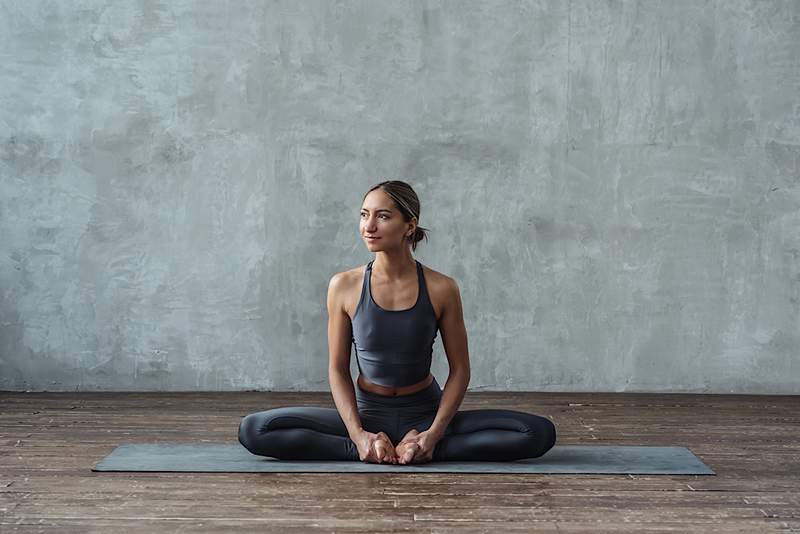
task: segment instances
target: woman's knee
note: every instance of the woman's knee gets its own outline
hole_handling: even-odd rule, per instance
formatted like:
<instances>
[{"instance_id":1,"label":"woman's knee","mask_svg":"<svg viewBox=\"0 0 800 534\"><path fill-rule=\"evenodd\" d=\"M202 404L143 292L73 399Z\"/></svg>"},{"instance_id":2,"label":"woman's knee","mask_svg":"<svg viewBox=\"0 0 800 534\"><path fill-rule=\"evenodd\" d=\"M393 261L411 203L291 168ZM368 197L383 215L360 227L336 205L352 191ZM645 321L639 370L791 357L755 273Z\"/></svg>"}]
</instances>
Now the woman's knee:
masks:
<instances>
[{"instance_id":1,"label":"woman's knee","mask_svg":"<svg viewBox=\"0 0 800 534\"><path fill-rule=\"evenodd\" d=\"M240 422L238 433L239 443L252 452L254 437L258 435L261 427L260 422L263 419L258 416L257 412L244 416Z\"/></svg>"},{"instance_id":2,"label":"woman's knee","mask_svg":"<svg viewBox=\"0 0 800 534\"><path fill-rule=\"evenodd\" d=\"M554 446L556 441L556 429L554 423L545 417L537 416L536 424L531 429L530 433L534 446L534 457L542 456Z\"/></svg>"},{"instance_id":3,"label":"woman's knee","mask_svg":"<svg viewBox=\"0 0 800 534\"><path fill-rule=\"evenodd\" d=\"M239 425L238 438L240 443L246 448L252 452L253 448L261 436L269 430L270 424L276 417L281 416L284 412L285 408L275 408L267 410L252 413L242 418Z\"/></svg>"}]
</instances>

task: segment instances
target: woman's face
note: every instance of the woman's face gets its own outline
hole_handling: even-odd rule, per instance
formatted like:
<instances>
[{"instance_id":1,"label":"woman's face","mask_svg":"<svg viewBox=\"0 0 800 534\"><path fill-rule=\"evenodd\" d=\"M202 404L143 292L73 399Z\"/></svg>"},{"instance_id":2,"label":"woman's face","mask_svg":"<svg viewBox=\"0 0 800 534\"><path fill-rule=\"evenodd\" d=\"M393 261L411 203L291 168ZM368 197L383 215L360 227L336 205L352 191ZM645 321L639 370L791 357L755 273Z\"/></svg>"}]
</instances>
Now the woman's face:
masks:
<instances>
[{"instance_id":1,"label":"woman's face","mask_svg":"<svg viewBox=\"0 0 800 534\"><path fill-rule=\"evenodd\" d=\"M399 247L403 244L407 234L412 232L413 222L405 222L402 215L388 195L379 188L370 192L365 198L360 215L360 234L370 251L385 250L389 248ZM368 239L372 235L377 239Z\"/></svg>"}]
</instances>

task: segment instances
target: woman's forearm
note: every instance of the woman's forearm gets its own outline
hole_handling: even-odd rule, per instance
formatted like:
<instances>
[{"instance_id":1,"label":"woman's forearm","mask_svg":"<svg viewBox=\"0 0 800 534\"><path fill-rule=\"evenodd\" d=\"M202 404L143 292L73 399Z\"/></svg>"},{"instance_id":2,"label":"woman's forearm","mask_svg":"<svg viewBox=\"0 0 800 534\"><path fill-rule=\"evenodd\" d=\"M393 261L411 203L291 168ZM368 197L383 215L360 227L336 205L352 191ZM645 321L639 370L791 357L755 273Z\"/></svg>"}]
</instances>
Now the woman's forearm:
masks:
<instances>
[{"instance_id":1,"label":"woman's forearm","mask_svg":"<svg viewBox=\"0 0 800 534\"><path fill-rule=\"evenodd\" d=\"M357 406L352 378L349 373L334 369L329 369L329 378L330 386L333 398L338 411L347 429L350 438L353 439L363 430Z\"/></svg>"},{"instance_id":2,"label":"woman's forearm","mask_svg":"<svg viewBox=\"0 0 800 534\"><path fill-rule=\"evenodd\" d=\"M429 430L437 433L441 435L457 412L466 392L470 378L469 372L463 371L451 371L449 375L443 390L442 396L436 416Z\"/></svg>"}]
</instances>

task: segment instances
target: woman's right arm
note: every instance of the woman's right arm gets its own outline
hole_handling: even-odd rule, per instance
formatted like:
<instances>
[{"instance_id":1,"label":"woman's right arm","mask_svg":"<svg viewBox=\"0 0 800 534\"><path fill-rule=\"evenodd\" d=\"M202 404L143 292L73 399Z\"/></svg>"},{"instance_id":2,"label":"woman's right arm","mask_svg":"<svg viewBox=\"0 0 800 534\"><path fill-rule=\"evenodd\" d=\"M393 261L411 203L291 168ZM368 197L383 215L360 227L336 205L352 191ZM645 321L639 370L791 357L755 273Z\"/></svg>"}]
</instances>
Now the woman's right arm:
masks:
<instances>
[{"instance_id":1,"label":"woman's right arm","mask_svg":"<svg viewBox=\"0 0 800 534\"><path fill-rule=\"evenodd\" d=\"M343 273L337 273L330 279L327 298L328 320L329 372L330 387L335 404L346 426L350 437L355 443L362 434L363 430L357 407L353 383L350 373L350 361L352 340L352 327L349 316L344 309L344 298L346 287L346 280Z\"/></svg>"}]
</instances>

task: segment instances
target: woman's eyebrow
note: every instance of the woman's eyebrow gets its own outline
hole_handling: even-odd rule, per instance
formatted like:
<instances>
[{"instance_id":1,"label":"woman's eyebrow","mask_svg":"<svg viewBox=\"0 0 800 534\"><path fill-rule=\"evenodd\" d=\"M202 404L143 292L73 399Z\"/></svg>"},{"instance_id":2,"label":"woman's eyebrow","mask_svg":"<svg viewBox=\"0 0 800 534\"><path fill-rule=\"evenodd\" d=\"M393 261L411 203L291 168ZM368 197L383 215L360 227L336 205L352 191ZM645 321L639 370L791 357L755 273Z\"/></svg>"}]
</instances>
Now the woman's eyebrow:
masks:
<instances>
[{"instance_id":1,"label":"woman's eyebrow","mask_svg":"<svg viewBox=\"0 0 800 534\"><path fill-rule=\"evenodd\" d=\"M391 213L391 210L387 209L379 208L374 211L379 212L381 212L382 211ZM363 207L361 211L369 211L369 209Z\"/></svg>"}]
</instances>

